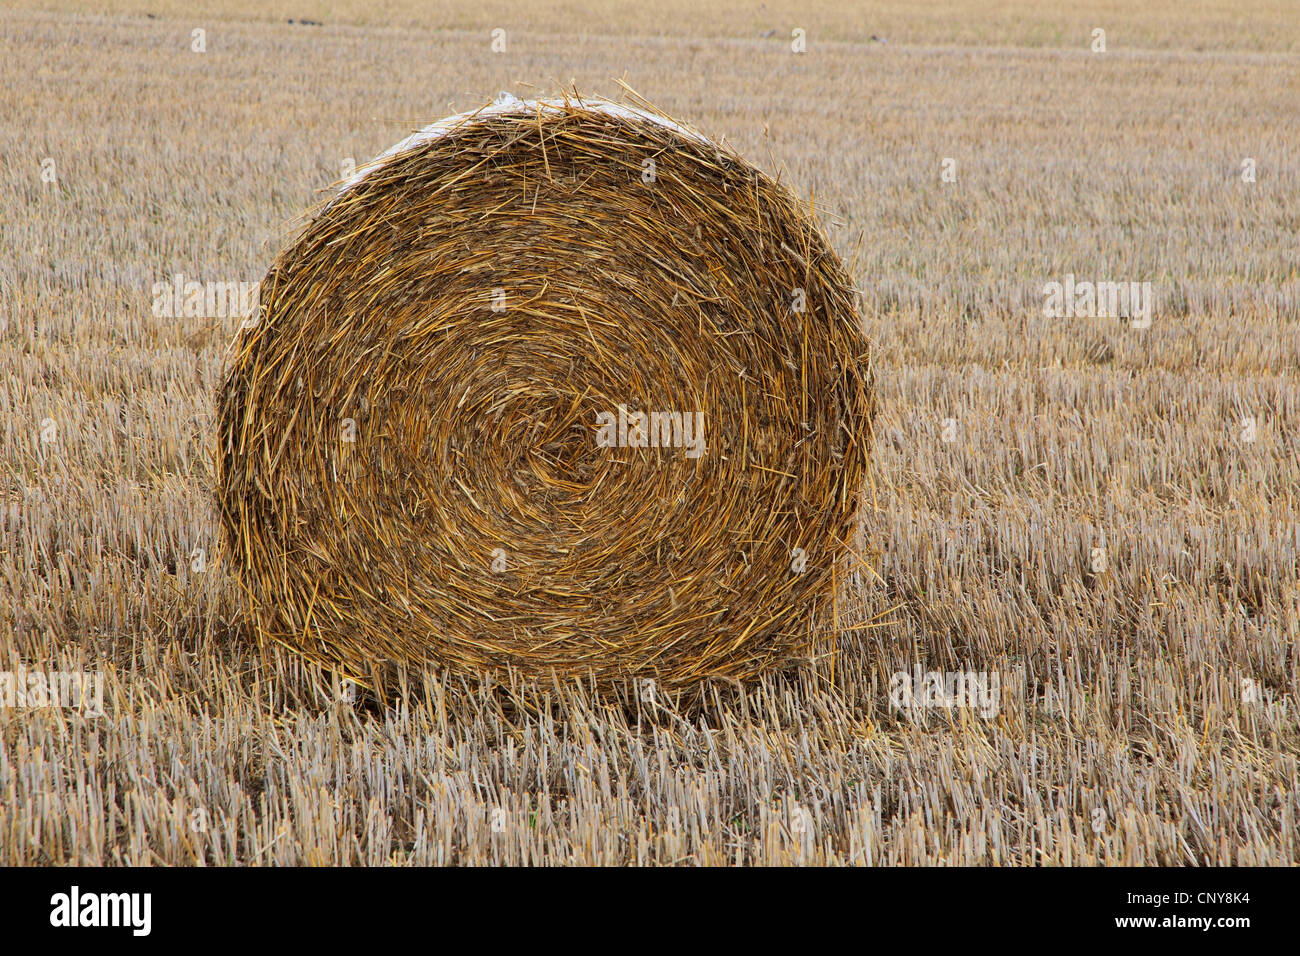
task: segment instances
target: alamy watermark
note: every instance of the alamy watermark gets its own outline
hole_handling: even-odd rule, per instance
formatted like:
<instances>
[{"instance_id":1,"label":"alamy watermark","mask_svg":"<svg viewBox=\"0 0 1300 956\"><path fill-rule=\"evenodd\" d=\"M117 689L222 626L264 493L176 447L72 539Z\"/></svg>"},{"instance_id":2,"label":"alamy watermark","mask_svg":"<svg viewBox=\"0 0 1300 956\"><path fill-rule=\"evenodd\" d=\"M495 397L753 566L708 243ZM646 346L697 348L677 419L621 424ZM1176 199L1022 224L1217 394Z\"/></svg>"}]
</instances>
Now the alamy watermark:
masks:
<instances>
[{"instance_id":1,"label":"alamy watermark","mask_svg":"<svg viewBox=\"0 0 1300 956\"><path fill-rule=\"evenodd\" d=\"M1000 673L983 671L923 672L918 665L911 674L900 671L892 675L890 686L890 702L892 707L912 714L917 709L970 709L987 719L997 715L1000 706L1001 682Z\"/></svg>"},{"instance_id":2,"label":"alamy watermark","mask_svg":"<svg viewBox=\"0 0 1300 956\"><path fill-rule=\"evenodd\" d=\"M616 412L598 412L596 443L598 447L665 448L685 448L685 457L695 459L704 455L707 450L704 434L704 411L687 412L675 411L629 411L626 405L619 404Z\"/></svg>"},{"instance_id":3,"label":"alamy watermark","mask_svg":"<svg viewBox=\"0 0 1300 956\"><path fill-rule=\"evenodd\" d=\"M184 274L178 273L165 280L155 282L152 287L152 313L154 317L173 318L226 318L233 317L249 319L257 309L259 283L239 281L222 282L187 280Z\"/></svg>"},{"instance_id":4,"label":"alamy watermark","mask_svg":"<svg viewBox=\"0 0 1300 956\"><path fill-rule=\"evenodd\" d=\"M0 671L0 708L63 708L80 710L87 717L103 717L103 674L99 672L57 671L32 671L20 665L16 671Z\"/></svg>"},{"instance_id":5,"label":"alamy watermark","mask_svg":"<svg viewBox=\"0 0 1300 956\"><path fill-rule=\"evenodd\" d=\"M98 927L113 927L129 928L136 937L149 936L151 931L151 893L145 892L118 893L102 892L82 892L79 886L73 884L67 893L57 893L50 897L51 910L49 920L51 926L59 928Z\"/></svg>"},{"instance_id":6,"label":"alamy watermark","mask_svg":"<svg viewBox=\"0 0 1300 956\"><path fill-rule=\"evenodd\" d=\"M1152 284L1148 282L1077 281L1073 273L1065 275L1065 282L1049 281L1043 287L1044 302L1043 315L1049 318L1130 318L1130 328L1147 330L1151 325L1154 303Z\"/></svg>"}]
</instances>

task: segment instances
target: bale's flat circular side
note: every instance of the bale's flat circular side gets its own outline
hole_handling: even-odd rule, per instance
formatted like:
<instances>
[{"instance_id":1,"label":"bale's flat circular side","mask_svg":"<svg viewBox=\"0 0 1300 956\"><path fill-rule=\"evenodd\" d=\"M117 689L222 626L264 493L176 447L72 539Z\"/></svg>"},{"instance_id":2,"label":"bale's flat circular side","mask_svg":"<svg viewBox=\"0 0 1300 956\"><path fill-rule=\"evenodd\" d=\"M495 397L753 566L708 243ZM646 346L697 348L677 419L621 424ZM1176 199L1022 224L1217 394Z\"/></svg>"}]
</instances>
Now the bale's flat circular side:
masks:
<instances>
[{"instance_id":1,"label":"bale's flat circular side","mask_svg":"<svg viewBox=\"0 0 1300 956\"><path fill-rule=\"evenodd\" d=\"M788 191L734 155L678 128L627 112L575 102L543 109L523 106L470 118L391 156L328 204L276 261L261 287L259 322L243 334L220 395L219 496L227 548L247 593L257 634L367 682L382 681L397 665L615 679L647 676L674 687L709 677L747 678L815 647L839 560L851 544L866 467L872 405L867 353L849 276Z\"/></svg>"}]
</instances>

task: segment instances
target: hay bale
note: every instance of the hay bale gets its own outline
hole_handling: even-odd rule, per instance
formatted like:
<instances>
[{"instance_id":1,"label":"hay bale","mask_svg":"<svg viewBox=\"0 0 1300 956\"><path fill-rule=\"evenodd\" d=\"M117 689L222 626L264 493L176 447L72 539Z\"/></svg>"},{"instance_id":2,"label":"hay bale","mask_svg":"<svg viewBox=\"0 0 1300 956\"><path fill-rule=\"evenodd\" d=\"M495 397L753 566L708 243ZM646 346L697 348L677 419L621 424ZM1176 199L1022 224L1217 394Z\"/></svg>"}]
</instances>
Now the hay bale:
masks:
<instances>
[{"instance_id":1,"label":"hay bale","mask_svg":"<svg viewBox=\"0 0 1300 956\"><path fill-rule=\"evenodd\" d=\"M813 223L785 189L726 149L648 109L589 102L522 103L510 99L443 122L402 143L346 184L279 256L262 284L259 320L239 341L219 398L219 497L226 544L246 591L259 640L284 644L374 686L403 666L618 679L646 676L677 687L709 677L747 678L819 646L840 560L851 543L866 468L872 406L867 353L850 278Z\"/></svg>"}]
</instances>

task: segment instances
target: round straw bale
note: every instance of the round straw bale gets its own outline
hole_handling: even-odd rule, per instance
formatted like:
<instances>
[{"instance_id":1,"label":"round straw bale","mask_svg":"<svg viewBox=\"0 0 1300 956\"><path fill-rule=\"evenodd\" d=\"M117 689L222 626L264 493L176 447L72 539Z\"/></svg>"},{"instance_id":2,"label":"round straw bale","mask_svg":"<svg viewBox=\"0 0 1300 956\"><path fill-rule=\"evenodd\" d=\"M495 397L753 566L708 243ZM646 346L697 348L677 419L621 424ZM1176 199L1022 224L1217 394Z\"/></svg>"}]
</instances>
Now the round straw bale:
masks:
<instances>
[{"instance_id":1,"label":"round straw bale","mask_svg":"<svg viewBox=\"0 0 1300 956\"><path fill-rule=\"evenodd\" d=\"M226 545L244 588L258 640L283 644L371 686L385 682L399 666L615 680L648 677L675 688L711 677L742 679L821 649L832 633L828 611L852 541L867 465L872 409L868 352L850 278L804 208L780 185L724 147L647 109L570 98L555 102L506 101L445 121L403 142L345 184L277 258L261 286L259 311L238 342L219 397L218 493Z\"/></svg>"}]
</instances>

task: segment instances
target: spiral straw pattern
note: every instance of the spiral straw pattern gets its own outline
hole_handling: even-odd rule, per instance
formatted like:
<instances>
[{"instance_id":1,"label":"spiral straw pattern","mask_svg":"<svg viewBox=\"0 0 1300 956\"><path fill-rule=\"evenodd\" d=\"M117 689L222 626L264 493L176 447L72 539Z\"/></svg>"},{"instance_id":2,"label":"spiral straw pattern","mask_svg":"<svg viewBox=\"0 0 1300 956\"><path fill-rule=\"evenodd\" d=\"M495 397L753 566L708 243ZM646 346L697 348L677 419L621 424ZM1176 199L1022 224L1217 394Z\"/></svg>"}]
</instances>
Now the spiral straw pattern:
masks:
<instances>
[{"instance_id":1,"label":"spiral straw pattern","mask_svg":"<svg viewBox=\"0 0 1300 956\"><path fill-rule=\"evenodd\" d=\"M868 354L849 276L808 215L784 188L731 152L649 109L570 99L548 103L508 102L445 122L393 149L320 209L263 280L258 317L238 342L219 397L218 494L226 545L248 598L255 633L376 687L402 666L614 680L649 676L670 687L717 677L748 679L793 657L816 653L833 631L826 612L852 545L867 465L873 403Z\"/></svg>"}]
</instances>

